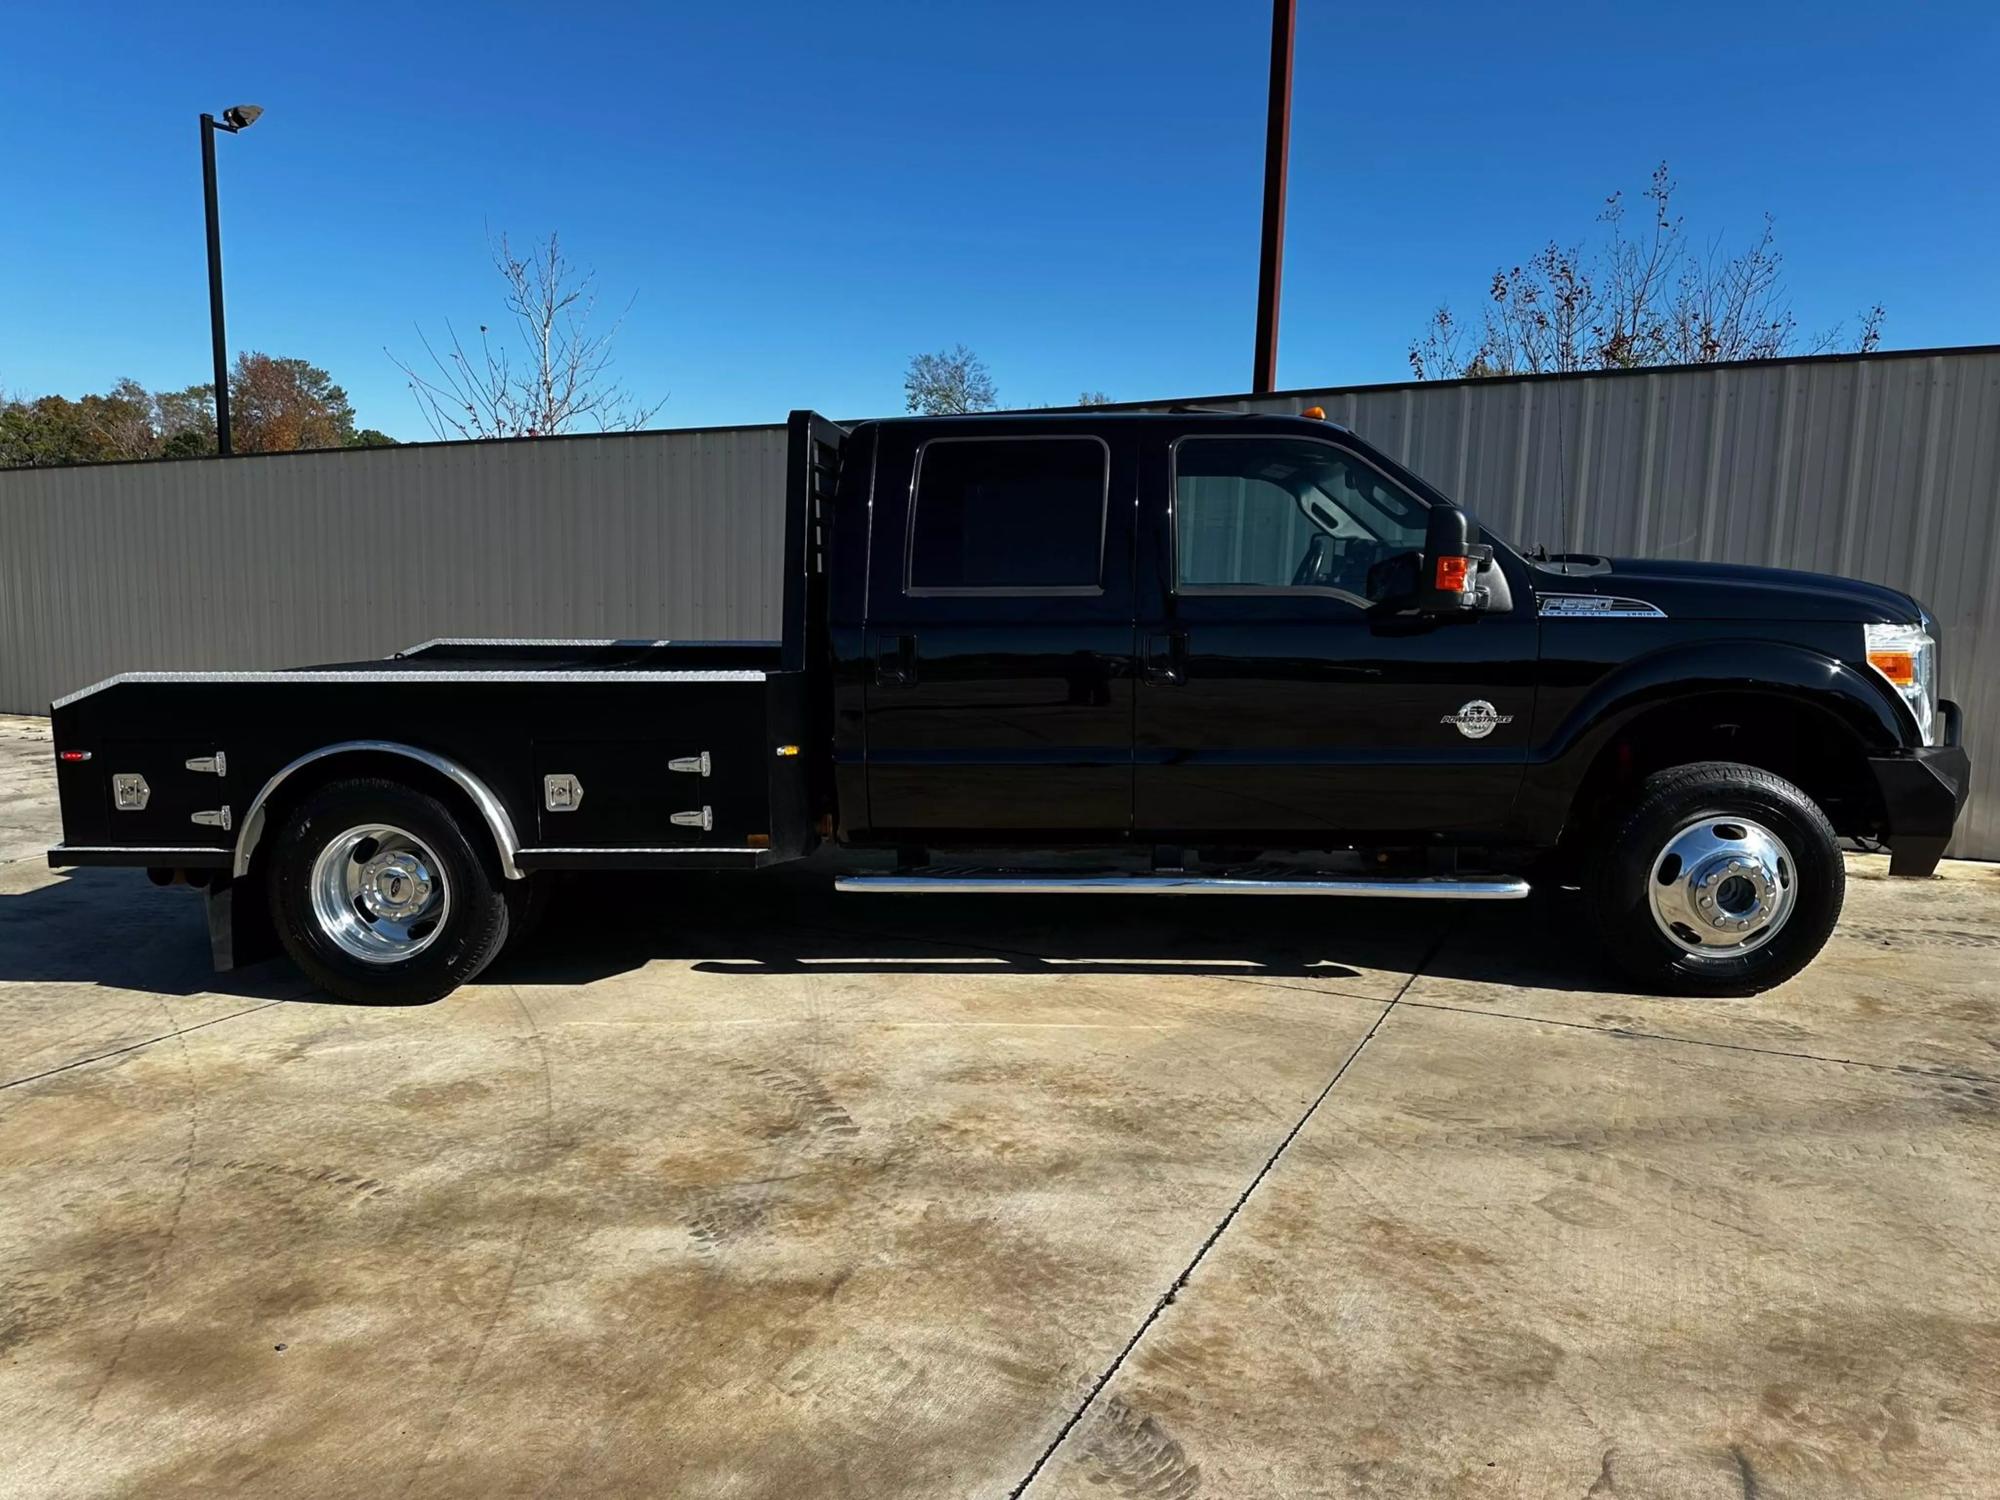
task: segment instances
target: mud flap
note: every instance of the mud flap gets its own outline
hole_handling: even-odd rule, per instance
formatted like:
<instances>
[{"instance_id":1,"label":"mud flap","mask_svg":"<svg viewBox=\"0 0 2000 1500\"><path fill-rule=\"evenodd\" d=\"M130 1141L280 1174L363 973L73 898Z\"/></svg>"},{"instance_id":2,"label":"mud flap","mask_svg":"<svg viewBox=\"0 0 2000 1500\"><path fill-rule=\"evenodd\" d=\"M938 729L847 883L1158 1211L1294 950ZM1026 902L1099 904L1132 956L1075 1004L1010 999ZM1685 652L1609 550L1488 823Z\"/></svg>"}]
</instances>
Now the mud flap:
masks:
<instances>
[{"instance_id":1,"label":"mud flap","mask_svg":"<svg viewBox=\"0 0 2000 1500\"><path fill-rule=\"evenodd\" d=\"M1933 874L1949 842L1949 837L1929 837L1905 836L1896 838L1891 845L1889 874L1898 877L1925 877Z\"/></svg>"},{"instance_id":2,"label":"mud flap","mask_svg":"<svg viewBox=\"0 0 2000 1500\"><path fill-rule=\"evenodd\" d=\"M1969 795L1970 759L1958 738L1959 709L1948 701L1939 707L1945 723L1947 743L1892 756L1870 757L1870 765L1880 794L1891 857L1889 874L1900 877L1922 877L1932 875L1952 836L1955 822Z\"/></svg>"},{"instance_id":3,"label":"mud flap","mask_svg":"<svg viewBox=\"0 0 2000 1500\"><path fill-rule=\"evenodd\" d=\"M254 874L240 879L219 873L203 891L213 968L222 974L279 956L280 948L271 920L263 880Z\"/></svg>"}]
</instances>

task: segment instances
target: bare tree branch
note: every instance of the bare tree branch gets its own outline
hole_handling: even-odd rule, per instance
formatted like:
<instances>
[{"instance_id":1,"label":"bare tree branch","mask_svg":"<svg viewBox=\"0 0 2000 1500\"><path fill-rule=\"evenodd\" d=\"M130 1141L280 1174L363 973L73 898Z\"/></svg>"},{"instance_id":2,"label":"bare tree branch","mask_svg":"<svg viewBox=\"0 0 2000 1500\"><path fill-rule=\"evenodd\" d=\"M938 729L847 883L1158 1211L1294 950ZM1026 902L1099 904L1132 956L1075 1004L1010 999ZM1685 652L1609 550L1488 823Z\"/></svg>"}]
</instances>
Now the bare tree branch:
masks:
<instances>
[{"instance_id":1,"label":"bare tree branch","mask_svg":"<svg viewBox=\"0 0 2000 1500\"><path fill-rule=\"evenodd\" d=\"M919 354L911 358L905 374L906 410L927 415L954 414L993 410L998 404L997 391L989 371L976 354L961 343L950 350Z\"/></svg>"},{"instance_id":2,"label":"bare tree branch","mask_svg":"<svg viewBox=\"0 0 2000 1500\"><path fill-rule=\"evenodd\" d=\"M1771 216L1747 248L1731 253L1717 236L1699 253L1688 246L1683 221L1671 208L1676 185L1662 161L1642 194L1649 207L1650 227L1636 235L1627 230L1622 193L1612 193L1598 215L1604 241L1594 249L1551 241L1524 264L1496 270L1489 287L1489 300L1477 338L1442 304L1407 350L1412 372L1420 379L1624 368L1775 357L1801 348ZM1805 342L1807 353L1846 347L1864 353L1879 346L1885 311L1878 303L1861 315L1859 337L1849 342L1841 324Z\"/></svg>"},{"instance_id":3,"label":"bare tree branch","mask_svg":"<svg viewBox=\"0 0 2000 1500\"><path fill-rule=\"evenodd\" d=\"M480 324L477 355L470 353L448 319L444 349L435 346L419 324L415 332L431 365L428 373L392 354L433 433L440 438L480 438L554 435L579 429L634 430L646 426L665 404L665 399L644 406L612 376L613 344L637 295L609 326L593 333L588 326L597 301L595 272L579 272L563 255L555 233L518 255L504 233L488 246L505 287L502 302L512 321L513 340L496 339L489 324ZM527 357L517 368L510 344L523 345Z\"/></svg>"}]
</instances>

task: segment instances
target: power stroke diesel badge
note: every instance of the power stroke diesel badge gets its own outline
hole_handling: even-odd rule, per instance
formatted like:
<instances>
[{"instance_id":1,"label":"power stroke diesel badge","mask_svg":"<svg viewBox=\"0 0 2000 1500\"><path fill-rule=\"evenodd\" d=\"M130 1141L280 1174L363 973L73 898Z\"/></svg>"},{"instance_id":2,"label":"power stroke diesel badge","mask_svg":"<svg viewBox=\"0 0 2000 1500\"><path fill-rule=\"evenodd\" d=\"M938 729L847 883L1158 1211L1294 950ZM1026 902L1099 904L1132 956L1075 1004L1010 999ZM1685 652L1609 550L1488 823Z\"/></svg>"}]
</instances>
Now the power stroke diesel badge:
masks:
<instances>
[{"instance_id":1,"label":"power stroke diesel badge","mask_svg":"<svg viewBox=\"0 0 2000 1500\"><path fill-rule=\"evenodd\" d=\"M1473 700L1461 706L1457 712L1443 716L1439 722L1455 726L1468 739L1482 739L1490 735L1496 726L1512 723L1514 715L1497 713L1493 704L1485 700Z\"/></svg>"}]
</instances>

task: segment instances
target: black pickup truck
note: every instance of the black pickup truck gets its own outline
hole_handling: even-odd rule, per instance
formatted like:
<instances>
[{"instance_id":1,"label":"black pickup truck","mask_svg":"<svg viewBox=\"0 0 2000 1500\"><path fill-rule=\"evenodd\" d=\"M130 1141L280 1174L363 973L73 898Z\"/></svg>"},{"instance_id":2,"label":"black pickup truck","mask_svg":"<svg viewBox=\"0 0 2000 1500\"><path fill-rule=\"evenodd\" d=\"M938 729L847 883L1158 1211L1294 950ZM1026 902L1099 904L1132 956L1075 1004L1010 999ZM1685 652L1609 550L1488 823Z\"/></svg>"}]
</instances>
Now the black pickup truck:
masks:
<instances>
[{"instance_id":1,"label":"black pickup truck","mask_svg":"<svg viewBox=\"0 0 2000 1500\"><path fill-rule=\"evenodd\" d=\"M1844 899L1840 836L1888 843L1897 875L1932 872L1969 786L1956 705L1938 700L1934 622L1910 596L1857 581L1748 567L1522 555L1427 483L1346 430L1317 417L1202 412L1006 415L834 424L805 411L790 418L783 638L776 642L435 640L382 660L284 671L130 673L75 693L52 707L65 837L51 865L134 865L205 890L216 963L225 968L283 948L324 989L348 998L426 1000L473 978L527 925L555 870L756 869L804 856L824 841L900 852L896 870L838 876L841 888L893 892L1266 894L1507 900L1528 895L1530 877L1580 884L1608 953L1641 985L1701 993L1753 992L1797 973L1827 941Z\"/></svg>"}]
</instances>

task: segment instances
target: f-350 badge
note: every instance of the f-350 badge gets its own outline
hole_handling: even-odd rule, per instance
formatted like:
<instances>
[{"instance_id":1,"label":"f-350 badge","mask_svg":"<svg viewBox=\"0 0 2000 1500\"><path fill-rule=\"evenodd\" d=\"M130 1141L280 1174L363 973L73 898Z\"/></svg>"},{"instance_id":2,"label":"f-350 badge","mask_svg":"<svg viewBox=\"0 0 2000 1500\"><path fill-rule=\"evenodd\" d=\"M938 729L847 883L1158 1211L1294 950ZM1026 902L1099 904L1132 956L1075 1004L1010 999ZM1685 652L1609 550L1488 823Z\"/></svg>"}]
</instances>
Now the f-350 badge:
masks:
<instances>
[{"instance_id":1,"label":"f-350 badge","mask_svg":"<svg viewBox=\"0 0 2000 1500\"><path fill-rule=\"evenodd\" d=\"M1443 716L1439 722L1455 726L1468 739L1482 739L1491 734L1496 726L1512 723L1514 715L1497 713L1493 704L1485 700L1472 700L1462 706L1456 713Z\"/></svg>"}]
</instances>

